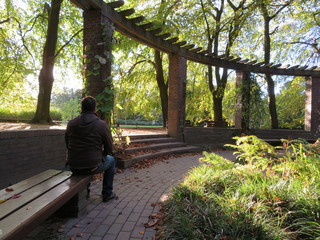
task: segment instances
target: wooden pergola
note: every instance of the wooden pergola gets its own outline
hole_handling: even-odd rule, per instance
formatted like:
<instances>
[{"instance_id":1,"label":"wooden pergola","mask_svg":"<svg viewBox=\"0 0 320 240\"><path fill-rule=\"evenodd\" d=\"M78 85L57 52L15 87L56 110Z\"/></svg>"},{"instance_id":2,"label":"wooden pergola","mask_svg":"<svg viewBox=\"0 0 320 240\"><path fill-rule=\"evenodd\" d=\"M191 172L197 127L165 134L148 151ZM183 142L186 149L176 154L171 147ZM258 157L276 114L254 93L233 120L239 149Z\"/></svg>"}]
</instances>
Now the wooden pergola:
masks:
<instances>
[{"instance_id":1,"label":"wooden pergola","mask_svg":"<svg viewBox=\"0 0 320 240\"><path fill-rule=\"evenodd\" d=\"M124 1L117 1L110 3L106 3L102 0L70 0L77 6L83 10L84 26L84 54L87 58L86 71L86 77L89 83L87 91L90 95L95 96L101 92L105 87L105 81L111 74L111 60L107 57L111 55L111 46L114 30L132 39L169 55L169 73L168 134L173 138L181 139L185 118L185 94L186 88L185 84L187 76L187 61L192 61L203 64L208 65L235 70L238 87L244 82L249 73L257 73L274 75L303 76L306 78L307 86L307 93L305 119L305 131L317 132L320 122L320 70L315 66L311 67L305 66L281 66L281 64L276 64L260 62L256 60L243 59L231 56L227 56L223 55L217 56L184 40L180 41L169 33L163 33L161 28L155 29L152 22L144 23L144 16L134 17L129 17L135 12L133 8L119 11L115 10L124 5ZM237 103L236 128L241 128L245 119L243 108L241 101ZM99 68L99 74L87 74L93 71L94 63L100 60L96 57L102 55L108 61Z\"/></svg>"}]
</instances>

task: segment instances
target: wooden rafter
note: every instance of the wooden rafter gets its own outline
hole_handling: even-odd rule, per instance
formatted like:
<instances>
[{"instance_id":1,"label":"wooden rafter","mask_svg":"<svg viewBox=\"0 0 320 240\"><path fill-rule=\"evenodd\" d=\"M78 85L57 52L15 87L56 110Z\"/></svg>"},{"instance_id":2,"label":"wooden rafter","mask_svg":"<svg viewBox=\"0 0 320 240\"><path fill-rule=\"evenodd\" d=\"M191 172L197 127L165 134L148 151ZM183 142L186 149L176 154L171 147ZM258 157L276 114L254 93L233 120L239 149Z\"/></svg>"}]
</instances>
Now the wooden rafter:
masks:
<instances>
[{"instance_id":1,"label":"wooden rafter","mask_svg":"<svg viewBox=\"0 0 320 240\"><path fill-rule=\"evenodd\" d=\"M194 48L195 44L189 44L183 40L177 43L178 39L177 37L168 38L172 35L169 33L158 34L163 30L161 28L149 30L155 24L151 23L136 25L144 21L144 17L142 16L131 18L127 18L135 11L130 9L117 12L115 9L124 5L124 1L117 1L109 3L105 3L101 0L71 0L72 3L86 11L92 9L101 9L103 15L109 18L114 24L116 30L125 35L141 43L149 46L163 52L170 53L177 53L191 61L214 66L257 73L265 73L273 75L309 76L320 77L320 71L317 66L308 68L307 66L301 67L297 65L295 66L289 67L289 65L283 67L279 64L273 65L273 63L265 64L261 62L257 63L257 60L248 60L250 59L241 60L241 58L227 57L223 54L218 56L205 50L201 51L201 48ZM184 46L180 44L185 43Z\"/></svg>"}]
</instances>

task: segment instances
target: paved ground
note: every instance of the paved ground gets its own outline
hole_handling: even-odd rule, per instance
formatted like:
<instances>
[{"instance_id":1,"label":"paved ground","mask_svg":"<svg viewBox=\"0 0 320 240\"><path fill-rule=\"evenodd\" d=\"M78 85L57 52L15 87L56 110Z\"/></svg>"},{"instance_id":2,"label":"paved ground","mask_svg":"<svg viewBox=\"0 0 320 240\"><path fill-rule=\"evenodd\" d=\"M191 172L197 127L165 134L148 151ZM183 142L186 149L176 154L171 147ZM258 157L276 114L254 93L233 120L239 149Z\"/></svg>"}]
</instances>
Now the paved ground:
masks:
<instances>
[{"instance_id":1,"label":"paved ground","mask_svg":"<svg viewBox=\"0 0 320 240\"><path fill-rule=\"evenodd\" d=\"M137 170L133 169L126 169L121 173L116 173L114 184L114 190L119 198L107 203L103 203L100 196L101 188L101 182L97 181L93 183L91 196L87 203L87 207L88 213L78 218L54 221L50 220L45 224L34 231L27 239L39 240L44 239L55 239L110 240L152 240L156 232L152 227L146 228L145 224L149 222L149 216L154 213L157 213L159 208L159 202L164 200L172 187L179 183L190 169L199 164L198 158L202 155L196 155L169 159L155 164L148 168L141 169ZM232 151L218 152L227 158L233 159Z\"/></svg>"},{"instance_id":2,"label":"paved ground","mask_svg":"<svg viewBox=\"0 0 320 240\"><path fill-rule=\"evenodd\" d=\"M56 125L36 124L31 124L19 122L16 123L12 122L0 122L0 131L4 131L25 130L46 129L64 129L66 128L66 124L62 125ZM163 134L167 133L167 129L166 128L158 127L121 127L120 125L120 127L122 131L122 135L128 135L159 134Z\"/></svg>"}]
</instances>

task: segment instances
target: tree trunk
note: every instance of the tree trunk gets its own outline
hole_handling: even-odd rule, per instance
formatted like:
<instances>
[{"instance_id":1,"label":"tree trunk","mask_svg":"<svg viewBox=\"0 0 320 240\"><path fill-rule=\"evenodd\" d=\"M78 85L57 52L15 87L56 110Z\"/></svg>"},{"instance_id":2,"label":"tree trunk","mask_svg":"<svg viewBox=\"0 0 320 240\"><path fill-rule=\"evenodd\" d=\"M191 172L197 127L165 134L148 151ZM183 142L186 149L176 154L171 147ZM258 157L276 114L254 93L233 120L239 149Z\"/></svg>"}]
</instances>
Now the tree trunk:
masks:
<instances>
[{"instance_id":1,"label":"tree trunk","mask_svg":"<svg viewBox=\"0 0 320 240\"><path fill-rule=\"evenodd\" d=\"M162 112L163 122L163 126L166 127L166 125L168 118L168 84L166 83L165 82L162 64L162 60L160 52L161 51L155 50L155 60L156 78L159 89L161 101Z\"/></svg>"},{"instance_id":2,"label":"tree trunk","mask_svg":"<svg viewBox=\"0 0 320 240\"><path fill-rule=\"evenodd\" d=\"M272 78L269 74L266 74L266 79L268 87L268 92L269 100L268 98L269 109L271 121L271 128L273 129L277 129L278 127L278 122L276 106L276 100L274 86L274 82Z\"/></svg>"},{"instance_id":3,"label":"tree trunk","mask_svg":"<svg viewBox=\"0 0 320 240\"><path fill-rule=\"evenodd\" d=\"M214 121L218 121L222 122L223 121L223 117L222 104L223 97L216 96L216 95L217 94L213 95L213 99L214 113Z\"/></svg>"},{"instance_id":4,"label":"tree trunk","mask_svg":"<svg viewBox=\"0 0 320 240\"><path fill-rule=\"evenodd\" d=\"M268 90L269 104L269 108L271 123L271 128L273 129L277 129L278 127L278 122L276 106L275 90L274 89L275 85L271 75L267 74L266 73L265 77L267 84ZM264 60L266 64L270 63L271 42L270 35L270 23L271 19L268 15L268 13L266 9L266 6L262 5L262 9L264 20Z\"/></svg>"},{"instance_id":5,"label":"tree trunk","mask_svg":"<svg viewBox=\"0 0 320 240\"><path fill-rule=\"evenodd\" d=\"M32 122L37 123L52 123L52 120L50 116L50 104L52 88L54 80L53 72L54 66L56 46L57 45L58 31L59 18L61 6L63 0L51 0L51 7L48 7L48 24L46 40L43 51L43 57L42 68L39 75L39 91L36 112Z\"/></svg>"}]
</instances>

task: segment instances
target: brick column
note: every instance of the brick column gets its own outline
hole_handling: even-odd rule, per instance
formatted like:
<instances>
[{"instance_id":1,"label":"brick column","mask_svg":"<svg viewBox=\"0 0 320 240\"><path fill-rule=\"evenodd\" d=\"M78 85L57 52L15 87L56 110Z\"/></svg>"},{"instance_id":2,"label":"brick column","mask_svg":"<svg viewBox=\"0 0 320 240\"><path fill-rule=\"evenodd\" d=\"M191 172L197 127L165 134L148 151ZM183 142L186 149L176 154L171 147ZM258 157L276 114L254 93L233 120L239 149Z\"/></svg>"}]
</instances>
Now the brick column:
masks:
<instances>
[{"instance_id":1,"label":"brick column","mask_svg":"<svg viewBox=\"0 0 320 240\"><path fill-rule=\"evenodd\" d=\"M308 131L315 133L319 130L320 120L320 78L318 78L306 77L306 94L305 115L305 130Z\"/></svg>"},{"instance_id":2,"label":"brick column","mask_svg":"<svg viewBox=\"0 0 320 240\"><path fill-rule=\"evenodd\" d=\"M235 123L235 127L242 130L244 132L248 130L249 130L250 112L250 90L251 86L250 79L250 72L238 71L236 73L236 102Z\"/></svg>"},{"instance_id":3,"label":"brick column","mask_svg":"<svg viewBox=\"0 0 320 240\"><path fill-rule=\"evenodd\" d=\"M113 24L108 18L102 15L101 10L97 9L98 10L92 9L94 10L88 10L83 12L84 24L84 37L83 41L84 49L84 67L83 72L85 81L85 85L84 94L89 95L96 97L103 92L107 88L112 89L111 67L112 59L111 47L114 29ZM112 91L108 92L113 95ZM104 99L109 98L105 97ZM102 104L106 104L105 102ZM99 106L99 100L98 103Z\"/></svg>"},{"instance_id":4,"label":"brick column","mask_svg":"<svg viewBox=\"0 0 320 240\"><path fill-rule=\"evenodd\" d=\"M187 63L187 59L177 54L169 54L169 89L168 112L168 132L169 136L173 137L180 140L183 140L183 129L185 117L186 92L186 79Z\"/></svg>"}]
</instances>

